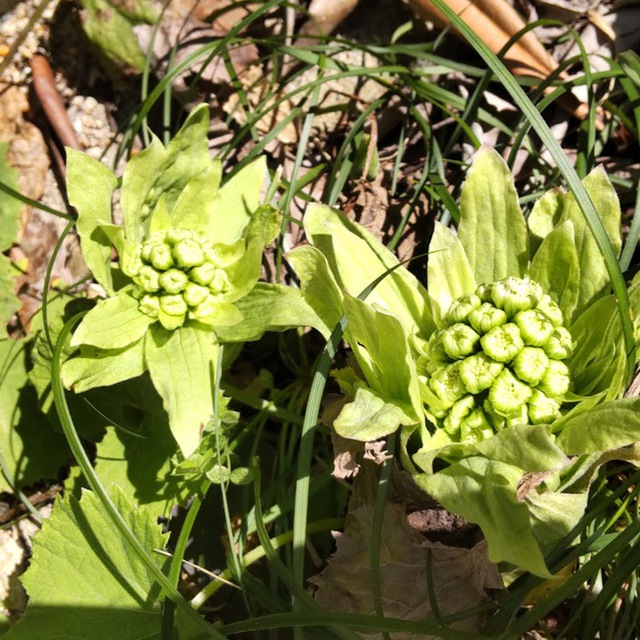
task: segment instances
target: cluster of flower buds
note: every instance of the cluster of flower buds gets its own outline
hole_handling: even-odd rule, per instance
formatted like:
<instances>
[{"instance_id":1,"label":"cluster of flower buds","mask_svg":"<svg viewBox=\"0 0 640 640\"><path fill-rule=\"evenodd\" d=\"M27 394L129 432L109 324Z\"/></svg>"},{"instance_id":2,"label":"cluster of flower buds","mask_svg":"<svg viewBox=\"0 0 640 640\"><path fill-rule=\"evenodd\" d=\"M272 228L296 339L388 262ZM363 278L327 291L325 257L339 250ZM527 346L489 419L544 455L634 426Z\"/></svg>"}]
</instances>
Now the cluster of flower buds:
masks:
<instances>
[{"instance_id":1,"label":"cluster of flower buds","mask_svg":"<svg viewBox=\"0 0 640 640\"><path fill-rule=\"evenodd\" d=\"M433 333L418 361L422 382L422 395L428 411L455 441L477 441L489 437L499 430L512 425L552 423L560 414L560 409L570 386L569 369L563 361L571 355L573 347L571 335L563 325L563 317L560 308L535 281L510 277L491 284L483 284L473 293L454 300L444 318L444 328Z\"/></svg>"},{"instance_id":2,"label":"cluster of flower buds","mask_svg":"<svg viewBox=\"0 0 640 640\"><path fill-rule=\"evenodd\" d=\"M171 330L181 326L187 317L205 322L211 317L216 307L229 287L228 275L220 266L220 257L210 242L200 234L180 227L155 233L137 247L132 263L128 270L134 281L134 296L138 299L140 311L153 318L159 320L164 327Z\"/></svg>"}]
</instances>

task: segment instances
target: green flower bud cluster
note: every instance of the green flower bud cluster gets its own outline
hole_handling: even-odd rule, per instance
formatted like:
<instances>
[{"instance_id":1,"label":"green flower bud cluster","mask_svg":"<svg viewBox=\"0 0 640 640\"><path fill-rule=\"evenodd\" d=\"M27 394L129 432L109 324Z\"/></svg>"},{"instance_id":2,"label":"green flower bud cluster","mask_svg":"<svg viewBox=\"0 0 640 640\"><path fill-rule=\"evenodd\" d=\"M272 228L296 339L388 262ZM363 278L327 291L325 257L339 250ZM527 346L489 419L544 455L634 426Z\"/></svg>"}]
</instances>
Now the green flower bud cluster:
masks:
<instances>
[{"instance_id":1,"label":"green flower bud cluster","mask_svg":"<svg viewBox=\"0 0 640 640\"><path fill-rule=\"evenodd\" d=\"M570 386L570 371L563 361L571 355L573 347L571 334L563 325L563 317L560 308L535 281L510 277L491 284L483 284L473 293L454 300L444 318L443 328L433 333L417 362L423 386L422 396L428 411L455 441L479 441L499 430L513 425L550 423L560 415L560 409Z\"/></svg>"},{"instance_id":2,"label":"green flower bud cluster","mask_svg":"<svg viewBox=\"0 0 640 640\"><path fill-rule=\"evenodd\" d=\"M216 307L229 287L228 276L222 268L218 253L211 243L201 234L182 228L176 228L157 232L138 246L127 269L135 283L134 294L139 301L138 307L141 312L160 321L164 327L171 330L181 326L187 317L205 322L211 317Z\"/></svg>"}]
</instances>

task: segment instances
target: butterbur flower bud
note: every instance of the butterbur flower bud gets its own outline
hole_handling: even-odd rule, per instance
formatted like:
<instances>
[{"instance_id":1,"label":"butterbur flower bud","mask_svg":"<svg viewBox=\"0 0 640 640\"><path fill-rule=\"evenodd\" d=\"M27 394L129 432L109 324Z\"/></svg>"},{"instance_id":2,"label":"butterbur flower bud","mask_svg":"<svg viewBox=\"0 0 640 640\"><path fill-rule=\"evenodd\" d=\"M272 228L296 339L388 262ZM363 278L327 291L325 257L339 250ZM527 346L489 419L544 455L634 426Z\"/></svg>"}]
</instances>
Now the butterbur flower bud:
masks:
<instances>
[{"instance_id":1,"label":"butterbur flower bud","mask_svg":"<svg viewBox=\"0 0 640 640\"><path fill-rule=\"evenodd\" d=\"M567 365L558 360L551 360L537 388L546 395L553 398L565 396L568 391L570 386L570 377Z\"/></svg>"},{"instance_id":2,"label":"butterbur flower bud","mask_svg":"<svg viewBox=\"0 0 640 640\"><path fill-rule=\"evenodd\" d=\"M187 275L183 271L173 268L161 274L158 280L160 287L170 294L177 294L183 291L189 282Z\"/></svg>"},{"instance_id":3,"label":"butterbur flower bud","mask_svg":"<svg viewBox=\"0 0 640 640\"><path fill-rule=\"evenodd\" d=\"M555 400L547 396L539 389L534 389L531 397L528 403L528 413L531 424L550 424L560 416L560 404Z\"/></svg>"},{"instance_id":4,"label":"butterbur flower bud","mask_svg":"<svg viewBox=\"0 0 640 640\"><path fill-rule=\"evenodd\" d=\"M523 340L526 345L539 347L544 345L553 332L553 326L544 314L534 309L519 312L515 317L514 320L520 330L520 334Z\"/></svg>"},{"instance_id":5,"label":"butterbur flower bud","mask_svg":"<svg viewBox=\"0 0 640 640\"><path fill-rule=\"evenodd\" d=\"M139 284L145 292L152 293L159 291L160 287L159 280L159 273L154 268L149 265L145 265L140 270L137 280Z\"/></svg>"},{"instance_id":6,"label":"butterbur flower bud","mask_svg":"<svg viewBox=\"0 0 640 640\"><path fill-rule=\"evenodd\" d=\"M541 380L546 371L549 364L549 359L544 351L539 348L526 346L518 353L511 363L511 368L519 379L534 386L538 384Z\"/></svg>"},{"instance_id":7,"label":"butterbur flower bud","mask_svg":"<svg viewBox=\"0 0 640 640\"><path fill-rule=\"evenodd\" d=\"M515 427L519 425L525 425L529 423L529 418L527 408L527 404L523 404L519 409L505 417L505 427L510 428Z\"/></svg>"},{"instance_id":8,"label":"butterbur flower bud","mask_svg":"<svg viewBox=\"0 0 640 640\"><path fill-rule=\"evenodd\" d=\"M492 300L497 307L503 309L511 319L518 312L527 310L537 305L542 295L541 288L534 282L527 279L522 280L517 278L509 277L497 282L493 284L492 291Z\"/></svg>"},{"instance_id":9,"label":"butterbur flower bud","mask_svg":"<svg viewBox=\"0 0 640 640\"><path fill-rule=\"evenodd\" d=\"M191 240L193 237L193 232L187 229L181 228L170 228L166 233L166 240L169 245L173 247L174 246L182 241L187 239Z\"/></svg>"},{"instance_id":10,"label":"butterbur flower bud","mask_svg":"<svg viewBox=\"0 0 640 640\"><path fill-rule=\"evenodd\" d=\"M472 294L462 296L454 301L451 305L445 317L444 321L446 325L452 325L466 320L470 313L481 306L481 300L477 295Z\"/></svg>"},{"instance_id":11,"label":"butterbur flower bud","mask_svg":"<svg viewBox=\"0 0 640 640\"><path fill-rule=\"evenodd\" d=\"M169 294L160 296L160 309L167 315L178 317L184 317L187 311L187 305L182 296L178 294Z\"/></svg>"},{"instance_id":12,"label":"butterbur flower bud","mask_svg":"<svg viewBox=\"0 0 640 640\"><path fill-rule=\"evenodd\" d=\"M477 287L475 293L480 299L482 303L492 302L492 292L493 284L483 283Z\"/></svg>"},{"instance_id":13,"label":"butterbur flower bud","mask_svg":"<svg viewBox=\"0 0 640 640\"><path fill-rule=\"evenodd\" d=\"M150 294L145 294L141 299L139 303L139 310L143 313L153 318L157 318L160 306L159 296Z\"/></svg>"},{"instance_id":14,"label":"butterbur flower bud","mask_svg":"<svg viewBox=\"0 0 640 640\"><path fill-rule=\"evenodd\" d=\"M188 269L202 265L205 261L205 255L200 243L193 239L185 238L175 244L172 251L176 264L183 269Z\"/></svg>"},{"instance_id":15,"label":"butterbur flower bud","mask_svg":"<svg viewBox=\"0 0 640 640\"><path fill-rule=\"evenodd\" d=\"M165 271L174 266L174 261L172 256L171 249L167 244L159 243L152 246L149 253L149 261L154 268L160 271Z\"/></svg>"},{"instance_id":16,"label":"butterbur flower bud","mask_svg":"<svg viewBox=\"0 0 640 640\"><path fill-rule=\"evenodd\" d=\"M204 262L204 263L191 269L189 273L191 280L201 285L208 285L213 279L218 269L210 262Z\"/></svg>"},{"instance_id":17,"label":"butterbur flower bud","mask_svg":"<svg viewBox=\"0 0 640 640\"><path fill-rule=\"evenodd\" d=\"M212 293L223 293L229 289L229 279L225 271L221 269L217 269L214 273L213 277L209 283L209 288Z\"/></svg>"},{"instance_id":18,"label":"butterbur flower bud","mask_svg":"<svg viewBox=\"0 0 640 640\"><path fill-rule=\"evenodd\" d=\"M453 359L459 359L472 354L477 348L480 337L472 328L467 325L461 323L457 323L444 330L442 341L444 350L449 357Z\"/></svg>"},{"instance_id":19,"label":"butterbur flower bud","mask_svg":"<svg viewBox=\"0 0 640 640\"><path fill-rule=\"evenodd\" d=\"M432 335L425 348L426 355L434 361L440 363L450 362L450 358L445 351L442 339L444 334L444 330L437 330Z\"/></svg>"},{"instance_id":20,"label":"butterbur flower bud","mask_svg":"<svg viewBox=\"0 0 640 640\"><path fill-rule=\"evenodd\" d=\"M478 442L490 437L493 433L492 427L487 418L482 408L476 407L468 416L461 421L460 426L460 440L463 442Z\"/></svg>"},{"instance_id":21,"label":"butterbur flower bud","mask_svg":"<svg viewBox=\"0 0 640 640\"><path fill-rule=\"evenodd\" d=\"M562 312L559 306L551 298L548 294L542 296L537 308L537 309L546 315L550 322L556 327L561 326L564 320Z\"/></svg>"},{"instance_id":22,"label":"butterbur flower bud","mask_svg":"<svg viewBox=\"0 0 640 640\"><path fill-rule=\"evenodd\" d=\"M507 314L501 309L499 309L486 301L481 306L469 313L467 320L476 332L482 335L494 328L501 326L507 322Z\"/></svg>"},{"instance_id":23,"label":"butterbur flower bud","mask_svg":"<svg viewBox=\"0 0 640 640\"><path fill-rule=\"evenodd\" d=\"M214 312L218 302L217 298L209 293L206 298L191 311L191 313L196 319L201 320L205 320L212 315L213 311Z\"/></svg>"},{"instance_id":24,"label":"butterbur flower bud","mask_svg":"<svg viewBox=\"0 0 640 640\"><path fill-rule=\"evenodd\" d=\"M496 362L482 352L468 357L462 361L459 367L460 377L469 393L477 394L489 388L504 366L502 363Z\"/></svg>"},{"instance_id":25,"label":"butterbur flower bud","mask_svg":"<svg viewBox=\"0 0 640 640\"><path fill-rule=\"evenodd\" d=\"M459 431L462 421L470 415L475 406L475 401L473 395L466 395L454 404L448 414L444 421L444 425L446 430L451 433Z\"/></svg>"},{"instance_id":26,"label":"butterbur flower bud","mask_svg":"<svg viewBox=\"0 0 640 640\"><path fill-rule=\"evenodd\" d=\"M506 417L516 412L528 401L532 394L532 389L526 384L517 379L509 369L505 368L497 377L490 389L488 397L494 409L500 414Z\"/></svg>"},{"instance_id":27,"label":"butterbur flower bud","mask_svg":"<svg viewBox=\"0 0 640 640\"><path fill-rule=\"evenodd\" d=\"M191 282L189 282L184 290L183 297L186 303L191 307L196 307L202 303L209 295L209 291L207 287Z\"/></svg>"},{"instance_id":28,"label":"butterbur flower bud","mask_svg":"<svg viewBox=\"0 0 640 640\"><path fill-rule=\"evenodd\" d=\"M484 352L496 361L506 363L513 359L524 346L518 327L512 323L508 323L491 330L481 338L481 344Z\"/></svg>"},{"instance_id":29,"label":"butterbur flower bud","mask_svg":"<svg viewBox=\"0 0 640 640\"><path fill-rule=\"evenodd\" d=\"M450 406L465 395L467 391L460 377L459 363L455 363L440 368L433 373L430 382L430 387L439 399Z\"/></svg>"},{"instance_id":30,"label":"butterbur flower bud","mask_svg":"<svg viewBox=\"0 0 640 640\"><path fill-rule=\"evenodd\" d=\"M567 358L573 353L573 341L570 332L564 327L556 327L553 333L546 343L543 346L545 352L551 359L562 360Z\"/></svg>"}]
</instances>

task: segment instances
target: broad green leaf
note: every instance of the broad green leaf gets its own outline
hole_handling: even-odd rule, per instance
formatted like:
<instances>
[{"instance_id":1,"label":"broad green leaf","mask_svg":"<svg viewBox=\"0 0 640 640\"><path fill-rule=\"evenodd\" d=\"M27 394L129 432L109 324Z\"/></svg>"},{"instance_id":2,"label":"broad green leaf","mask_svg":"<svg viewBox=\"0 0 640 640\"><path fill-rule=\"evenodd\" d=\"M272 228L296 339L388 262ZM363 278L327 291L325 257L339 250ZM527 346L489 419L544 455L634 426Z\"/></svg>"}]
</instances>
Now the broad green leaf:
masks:
<instances>
[{"instance_id":1,"label":"broad green leaf","mask_svg":"<svg viewBox=\"0 0 640 640\"><path fill-rule=\"evenodd\" d=\"M267 173L266 158L261 156L240 171L223 185L218 192L217 198L210 204L210 214L207 219L209 226L207 235L216 241L225 244L232 244L243 235L244 230L260 203L261 194Z\"/></svg>"},{"instance_id":2,"label":"broad green leaf","mask_svg":"<svg viewBox=\"0 0 640 640\"><path fill-rule=\"evenodd\" d=\"M215 328L220 327L233 327L244 321L244 317L242 313L235 304L224 302L219 302L216 306L212 314L206 319L206 323L211 325Z\"/></svg>"},{"instance_id":3,"label":"broad green leaf","mask_svg":"<svg viewBox=\"0 0 640 640\"><path fill-rule=\"evenodd\" d=\"M144 376L112 388L112 404L105 410L115 426L109 427L103 440L96 447L96 470L104 486L117 485L132 500L139 504L148 505L150 512L156 515L167 515L173 505L177 502L183 502L189 496L185 479L172 475L171 457L177 452L176 442L169 428L167 413L163 410L161 400L148 377Z\"/></svg>"},{"instance_id":4,"label":"broad green leaf","mask_svg":"<svg viewBox=\"0 0 640 640\"><path fill-rule=\"evenodd\" d=\"M502 462L524 470L533 472L558 470L569 464L569 460L555 442L555 438L551 436L547 425L520 425L502 430L492 437L486 440L478 442L475 446L476 451L490 459Z\"/></svg>"},{"instance_id":5,"label":"broad green leaf","mask_svg":"<svg viewBox=\"0 0 640 640\"><path fill-rule=\"evenodd\" d=\"M620 354L624 354L622 334L615 296L607 296L597 301L577 317L570 330L575 343L574 351L567 363L571 370L574 386L574 392L579 395L590 395L605 390L610 390L616 371L616 364Z\"/></svg>"},{"instance_id":6,"label":"broad green leaf","mask_svg":"<svg viewBox=\"0 0 640 640\"><path fill-rule=\"evenodd\" d=\"M27 369L29 361L27 340L0 340L0 492L4 491L13 492L16 487L24 487L46 478L56 478L61 467L66 464L69 454L69 450L63 435L54 431L45 416L38 409L38 399L34 388L30 385Z\"/></svg>"},{"instance_id":7,"label":"broad green leaf","mask_svg":"<svg viewBox=\"0 0 640 640\"><path fill-rule=\"evenodd\" d=\"M78 215L76 226L79 234L84 259L95 278L110 296L114 293L110 262L111 252L111 241L100 225L111 225L112 196L117 184L116 178L108 168L98 161L81 152L67 148L67 191L70 204L76 208Z\"/></svg>"},{"instance_id":8,"label":"broad green leaf","mask_svg":"<svg viewBox=\"0 0 640 640\"><path fill-rule=\"evenodd\" d=\"M573 225L571 221L567 221L559 225L547 235L533 258L529 274L532 279L541 284L544 291L548 293L559 305L567 322L571 321L578 299L580 275L579 260L576 250Z\"/></svg>"},{"instance_id":9,"label":"broad green leaf","mask_svg":"<svg viewBox=\"0 0 640 640\"><path fill-rule=\"evenodd\" d=\"M217 243L222 242L217 229L212 228L211 221L215 215L214 209L219 190L222 173L222 166L220 161L211 161L210 166L201 173L192 178L178 197L172 210L170 218L172 226L186 228L202 232L210 236L212 242Z\"/></svg>"},{"instance_id":10,"label":"broad green leaf","mask_svg":"<svg viewBox=\"0 0 640 640\"><path fill-rule=\"evenodd\" d=\"M371 306L357 298L346 295L344 301L348 323L346 337L354 352L370 386L383 397L396 404L414 422L418 422L422 413L422 404L414 362L407 336L397 317L384 310Z\"/></svg>"},{"instance_id":11,"label":"broad green leaf","mask_svg":"<svg viewBox=\"0 0 640 640\"><path fill-rule=\"evenodd\" d=\"M478 151L461 191L460 212L460 222L458 226L458 234L467 256L477 284L490 283L509 276L522 277L526 274L529 258L528 234L526 224L518 203L518 198L511 173L501 156L493 149L484 146Z\"/></svg>"},{"instance_id":12,"label":"broad green leaf","mask_svg":"<svg viewBox=\"0 0 640 640\"><path fill-rule=\"evenodd\" d=\"M557 439L557 444L569 455L602 452L630 445L640 440L640 398L627 398L601 404L574 418L570 418L564 421L562 430Z\"/></svg>"},{"instance_id":13,"label":"broad green leaf","mask_svg":"<svg viewBox=\"0 0 640 640\"><path fill-rule=\"evenodd\" d=\"M213 378L219 350L219 345L215 343L212 333L186 325L171 332L165 329L157 322L151 328L145 339L145 358L153 383L163 400L164 408L168 414L171 431L185 457L189 456L197 447L200 440L202 430L210 420L213 414Z\"/></svg>"},{"instance_id":14,"label":"broad green leaf","mask_svg":"<svg viewBox=\"0 0 640 640\"><path fill-rule=\"evenodd\" d=\"M345 405L334 422L333 426L337 434L344 438L367 442L378 440L394 432L403 424L414 422L395 404L391 404L367 387L362 386L356 389L353 401Z\"/></svg>"},{"instance_id":15,"label":"broad green leaf","mask_svg":"<svg viewBox=\"0 0 640 640\"><path fill-rule=\"evenodd\" d=\"M101 301L85 316L72 337L71 344L75 346L84 344L110 350L123 348L139 340L145 333L150 324L155 321L138 310L138 302L130 293L121 291L115 296Z\"/></svg>"},{"instance_id":16,"label":"broad green leaf","mask_svg":"<svg viewBox=\"0 0 640 640\"><path fill-rule=\"evenodd\" d=\"M330 332L338 323L344 311L343 297L325 256L314 246L308 245L294 249L286 255L287 259L294 269L299 279L303 297L312 308L327 328L328 333L323 333L324 337L328 338Z\"/></svg>"},{"instance_id":17,"label":"broad green leaf","mask_svg":"<svg viewBox=\"0 0 640 640\"><path fill-rule=\"evenodd\" d=\"M559 188L552 188L543 194L534 204L531 212L527 220L532 254L535 254L540 244L553 229L557 226L561 219L565 200L565 193Z\"/></svg>"},{"instance_id":18,"label":"broad green leaf","mask_svg":"<svg viewBox=\"0 0 640 640\"><path fill-rule=\"evenodd\" d=\"M563 539L578 523L586 509L588 496L587 492L571 493L546 492L540 493L533 491L526 496L525 500L529 508L534 535L539 544L542 551L545 555L552 551L555 545Z\"/></svg>"},{"instance_id":19,"label":"broad green leaf","mask_svg":"<svg viewBox=\"0 0 640 640\"><path fill-rule=\"evenodd\" d=\"M312 327L318 329L326 338L331 331L320 319L313 310L305 301L300 291L286 286L262 283L258 283L248 294L235 303L243 317L243 322L234 326L216 328L216 335L221 342L244 342L257 340L267 331L283 331L297 327Z\"/></svg>"},{"instance_id":20,"label":"broad green leaf","mask_svg":"<svg viewBox=\"0 0 640 640\"><path fill-rule=\"evenodd\" d=\"M433 475L419 474L413 477L417 483L447 509L480 526L487 540L490 559L494 562L509 562L542 577L550 576L538 544L533 534L528 507L517 498L517 489L523 473L519 468L475 455L455 463Z\"/></svg>"},{"instance_id":21,"label":"broad green leaf","mask_svg":"<svg viewBox=\"0 0 640 640\"><path fill-rule=\"evenodd\" d=\"M9 640L80 638L99 640L117 637L123 640L140 640L148 638L160 638L161 610L159 599L161 595L153 577L135 553L125 545L118 535L114 535L114 528L96 496L85 490L79 502L72 496L62 499L57 496L52 515L33 540L33 555L30 566L22 580L29 596L29 604L24 615L5 637ZM165 559L154 551L165 546L169 534L162 534L156 515L146 507L130 503L118 488L113 487L112 497L118 509L137 538L161 566Z\"/></svg>"},{"instance_id":22,"label":"broad green leaf","mask_svg":"<svg viewBox=\"0 0 640 640\"><path fill-rule=\"evenodd\" d=\"M142 241L149 233L152 213L159 198L163 195L165 200L164 205L170 215L179 196L189 182L196 176L207 170L211 165L208 149L207 137L209 122L208 109L206 105L202 105L191 112L184 125L165 149L155 136L150 145L131 159L128 163L123 176L122 191L122 206L124 218L125 234L128 240L136 244ZM208 204L202 199L199 209L205 216Z\"/></svg>"},{"instance_id":23,"label":"broad green leaf","mask_svg":"<svg viewBox=\"0 0 640 640\"><path fill-rule=\"evenodd\" d=\"M398 260L371 234L339 211L325 206L312 204L307 209L304 219L305 230L308 238L325 256L341 289L352 296L358 296L379 277L398 265ZM386 276L367 297L367 304L376 304L398 318L409 335L418 334L429 335L435 327L432 318L428 293L418 280L401 265Z\"/></svg>"},{"instance_id":24,"label":"broad green leaf","mask_svg":"<svg viewBox=\"0 0 640 640\"><path fill-rule=\"evenodd\" d=\"M436 221L433 235L429 247L429 254L427 284L432 301L432 306L436 324L440 325L442 319L448 310L453 300L465 294L473 293L477 286L472 270L461 242L452 230Z\"/></svg>"},{"instance_id":25,"label":"broad green leaf","mask_svg":"<svg viewBox=\"0 0 640 640\"><path fill-rule=\"evenodd\" d=\"M21 302L15 294L14 289L16 282L15 277L17 274L13 267L9 258L0 254L0 340L4 339L8 336L6 326L13 314L21 308Z\"/></svg>"},{"instance_id":26,"label":"broad green leaf","mask_svg":"<svg viewBox=\"0 0 640 640\"><path fill-rule=\"evenodd\" d=\"M120 349L98 349L94 347L83 345L80 350L80 354L66 361L62 368L62 376L65 387L70 388L78 394L96 387L110 386L142 375L146 369L144 362L144 341L141 337L135 342Z\"/></svg>"},{"instance_id":27,"label":"broad green leaf","mask_svg":"<svg viewBox=\"0 0 640 640\"><path fill-rule=\"evenodd\" d=\"M596 297L608 291L610 287L609 276L601 253L572 194L568 193L565 197L562 220L571 220L574 226L576 247L580 265L580 276L576 309L578 313L591 304ZM603 168L597 166L583 181L583 185L592 200L605 228L615 254L619 256L621 245L621 213L618 198Z\"/></svg>"},{"instance_id":28,"label":"broad green leaf","mask_svg":"<svg viewBox=\"0 0 640 640\"><path fill-rule=\"evenodd\" d=\"M118 11L133 22L145 22L151 24L155 22L158 18L158 14L153 4L152 0L130 0L127 2L115 2L114 4Z\"/></svg>"}]
</instances>

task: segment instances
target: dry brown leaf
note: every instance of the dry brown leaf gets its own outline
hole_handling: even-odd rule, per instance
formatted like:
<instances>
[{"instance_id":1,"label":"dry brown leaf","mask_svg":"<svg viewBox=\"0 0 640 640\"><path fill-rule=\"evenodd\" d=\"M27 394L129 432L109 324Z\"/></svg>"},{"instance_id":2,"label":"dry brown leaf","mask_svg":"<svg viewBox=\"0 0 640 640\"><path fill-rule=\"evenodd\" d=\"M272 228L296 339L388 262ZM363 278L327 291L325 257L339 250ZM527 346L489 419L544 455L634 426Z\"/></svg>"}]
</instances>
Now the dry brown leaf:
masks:
<instances>
[{"instance_id":1,"label":"dry brown leaf","mask_svg":"<svg viewBox=\"0 0 640 640\"><path fill-rule=\"evenodd\" d=\"M518 13L504 0L445 0L448 6L454 11L479 35L494 54L498 54L512 37L527 26ZM503 57L504 62L514 75L545 79L559 67L532 31L528 31L511 46ZM449 25L449 20L428 0L408 0L411 7L422 19L434 21L442 25ZM588 115L588 108L570 93L563 95L559 103L578 118L583 119ZM568 76L564 73L560 73L558 77L562 79ZM459 34L454 28L454 33Z\"/></svg>"},{"instance_id":2,"label":"dry brown leaf","mask_svg":"<svg viewBox=\"0 0 640 640\"><path fill-rule=\"evenodd\" d=\"M428 541L407 524L404 506L390 503L385 509L380 550L380 592L382 608L386 616L415 621L428 619L432 616L428 588L431 581L441 615L446 615L472 608L487 598L487 590L503 588L496 566L488 560L486 545L484 541L470 549L451 547ZM374 508L368 505L357 508L348 514L344 533L333 533L337 543L337 550L324 571L310 580L318 587L315 598L326 610L368 614L375 614L369 559ZM452 624L454 629L471 631L477 630L480 619L467 618ZM393 639L406 640L419 636L398 632ZM382 638L380 633L365 636L372 640ZM431 571L425 569L430 555ZM424 640L429 636L419 635Z\"/></svg>"}]
</instances>

